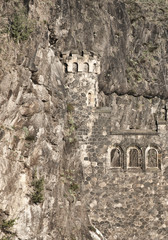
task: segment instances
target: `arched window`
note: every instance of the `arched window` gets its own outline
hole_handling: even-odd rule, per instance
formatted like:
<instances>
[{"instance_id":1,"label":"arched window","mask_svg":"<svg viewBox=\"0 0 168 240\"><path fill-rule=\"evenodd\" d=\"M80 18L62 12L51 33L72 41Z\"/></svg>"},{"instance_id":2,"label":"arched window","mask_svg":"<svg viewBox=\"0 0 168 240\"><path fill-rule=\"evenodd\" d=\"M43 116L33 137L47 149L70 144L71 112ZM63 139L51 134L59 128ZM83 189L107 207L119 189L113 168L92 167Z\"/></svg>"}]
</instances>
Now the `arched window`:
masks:
<instances>
[{"instance_id":1,"label":"arched window","mask_svg":"<svg viewBox=\"0 0 168 240\"><path fill-rule=\"evenodd\" d=\"M88 63L84 63L84 66L83 71L85 72L89 72L89 64Z\"/></svg>"},{"instance_id":2,"label":"arched window","mask_svg":"<svg viewBox=\"0 0 168 240\"><path fill-rule=\"evenodd\" d=\"M147 167L158 167L158 151L154 148L150 148L147 152Z\"/></svg>"},{"instance_id":3,"label":"arched window","mask_svg":"<svg viewBox=\"0 0 168 240\"><path fill-rule=\"evenodd\" d=\"M78 72L78 65L75 61L73 64L73 72Z\"/></svg>"},{"instance_id":4,"label":"arched window","mask_svg":"<svg viewBox=\"0 0 168 240\"><path fill-rule=\"evenodd\" d=\"M138 150L136 149L130 149L129 156L129 167L138 167L139 166L138 161Z\"/></svg>"},{"instance_id":5,"label":"arched window","mask_svg":"<svg viewBox=\"0 0 168 240\"><path fill-rule=\"evenodd\" d=\"M64 72L67 73L68 71L68 64L64 63Z\"/></svg>"},{"instance_id":6,"label":"arched window","mask_svg":"<svg viewBox=\"0 0 168 240\"><path fill-rule=\"evenodd\" d=\"M111 151L111 167L115 167L113 168L118 167L116 168L121 167L121 152L119 148L113 148Z\"/></svg>"},{"instance_id":7,"label":"arched window","mask_svg":"<svg viewBox=\"0 0 168 240\"><path fill-rule=\"evenodd\" d=\"M141 150L139 148L135 147L130 147L127 151L127 164L128 168L136 168L141 166L141 156L142 158L141 154Z\"/></svg>"}]
</instances>

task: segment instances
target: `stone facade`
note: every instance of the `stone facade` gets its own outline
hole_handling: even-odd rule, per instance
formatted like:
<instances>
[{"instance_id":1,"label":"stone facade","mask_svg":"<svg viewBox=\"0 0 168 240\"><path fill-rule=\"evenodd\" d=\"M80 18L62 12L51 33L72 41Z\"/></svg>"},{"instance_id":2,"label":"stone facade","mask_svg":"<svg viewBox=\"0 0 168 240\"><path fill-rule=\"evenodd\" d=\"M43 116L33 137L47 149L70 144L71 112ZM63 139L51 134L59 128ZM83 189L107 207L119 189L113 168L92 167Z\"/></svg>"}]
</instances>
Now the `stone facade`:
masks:
<instances>
[{"instance_id":1,"label":"stone facade","mask_svg":"<svg viewBox=\"0 0 168 240\"><path fill-rule=\"evenodd\" d=\"M168 232L167 212L168 208L166 197L168 193L166 172L168 155L167 148L167 115L166 107L160 106L152 102L152 106L146 119L142 117L138 127L132 127L131 120L133 119L125 120L126 125L117 125L122 110L124 117L124 107L127 102L122 102L123 97L118 96L114 94L113 101L118 103L120 109L116 109L114 105L108 106L98 107L98 101L101 105L101 99L98 100L98 75L101 71L94 72L90 70L86 74L84 63L89 63L89 69L93 69L90 65L89 58L93 62L99 65L98 59L88 54L86 56L73 55L69 57L63 55L63 62L68 67L66 72L68 100L74 106L75 110L72 114L77 126L76 134L79 144L81 159L83 166L85 199L88 203L88 211L91 222L94 226L100 230L107 239L130 240L135 239L139 240L150 239L164 239ZM89 104L88 95L89 91L94 94L94 104ZM74 62L78 65L78 72L71 70ZM128 99L129 95L124 97Z\"/></svg>"},{"instance_id":2,"label":"stone facade","mask_svg":"<svg viewBox=\"0 0 168 240\"><path fill-rule=\"evenodd\" d=\"M102 240L104 235L108 239L156 239L167 239L167 183L168 175L167 152L167 122L165 125L168 94L167 82L167 17L168 7L167 0L153 1L108 0L104 1L93 0L79 1L53 0L47 1L35 0L1 0L0 5L1 20L0 29L0 100L1 104L0 125L0 239L11 238L17 240ZM36 171L38 180L44 179L43 202L33 203L32 198L34 191L33 176ZM7 223L15 219L15 225L8 231L2 231L2 224L5 219ZM92 51L91 53L67 52L71 49ZM93 68L95 63L99 64L101 59L101 72L96 68L97 74ZM63 76L63 66L67 74ZM98 78L98 86L94 85ZM141 131L149 134L139 134ZM162 120L163 126L158 120Z\"/></svg>"}]
</instances>

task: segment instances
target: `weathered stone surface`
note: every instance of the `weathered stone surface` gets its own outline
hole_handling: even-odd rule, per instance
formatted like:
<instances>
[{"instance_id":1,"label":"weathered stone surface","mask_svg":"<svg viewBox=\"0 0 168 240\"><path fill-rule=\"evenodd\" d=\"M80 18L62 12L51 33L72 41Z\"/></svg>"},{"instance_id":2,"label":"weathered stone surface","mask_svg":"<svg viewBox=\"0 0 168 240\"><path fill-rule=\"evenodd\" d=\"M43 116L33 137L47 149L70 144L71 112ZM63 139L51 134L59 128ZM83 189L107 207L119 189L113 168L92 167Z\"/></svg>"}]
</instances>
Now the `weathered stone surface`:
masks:
<instances>
[{"instance_id":1,"label":"weathered stone surface","mask_svg":"<svg viewBox=\"0 0 168 240\"><path fill-rule=\"evenodd\" d=\"M0 4L1 23L0 28L0 167L0 238L7 237L19 240L49 240L130 239L142 240L147 239L167 239L168 232L167 211L167 181L168 177L167 150L167 107L167 15L168 5L167 0L158 1L106 0L69 0L31 0L27 1L17 0L10 1L2 0ZM27 29L31 29L29 36L24 39L16 39L15 33L20 34L24 28L24 23L28 23ZM36 193L39 198L33 202L32 197L35 191L34 177L39 185L41 180L44 185ZM15 219L14 226L9 229L4 230L3 223ZM20 25L14 14L22 17L22 30L18 30ZM11 32L12 24L16 24L15 32Z\"/></svg>"}]
</instances>

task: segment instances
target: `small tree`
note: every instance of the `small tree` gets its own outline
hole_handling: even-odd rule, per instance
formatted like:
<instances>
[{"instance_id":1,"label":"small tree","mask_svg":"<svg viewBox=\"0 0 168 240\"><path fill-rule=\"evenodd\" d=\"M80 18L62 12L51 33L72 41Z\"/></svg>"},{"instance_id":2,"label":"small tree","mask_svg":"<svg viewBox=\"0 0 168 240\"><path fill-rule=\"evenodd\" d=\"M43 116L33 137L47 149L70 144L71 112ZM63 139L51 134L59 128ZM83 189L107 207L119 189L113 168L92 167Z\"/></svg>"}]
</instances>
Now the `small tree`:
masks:
<instances>
[{"instance_id":1,"label":"small tree","mask_svg":"<svg viewBox=\"0 0 168 240\"><path fill-rule=\"evenodd\" d=\"M44 197L43 193L44 189L44 178L42 177L39 179L37 178L36 171L33 175L33 179L32 183L33 189L34 190L32 195L31 198L32 202L36 204L41 203L44 201Z\"/></svg>"},{"instance_id":2,"label":"small tree","mask_svg":"<svg viewBox=\"0 0 168 240\"><path fill-rule=\"evenodd\" d=\"M14 13L10 22L9 27L8 25L10 37L14 39L15 43L16 41L17 43L28 39L30 35L30 33L32 33L34 29L33 23L29 20L28 21L28 17L25 8L22 8Z\"/></svg>"}]
</instances>

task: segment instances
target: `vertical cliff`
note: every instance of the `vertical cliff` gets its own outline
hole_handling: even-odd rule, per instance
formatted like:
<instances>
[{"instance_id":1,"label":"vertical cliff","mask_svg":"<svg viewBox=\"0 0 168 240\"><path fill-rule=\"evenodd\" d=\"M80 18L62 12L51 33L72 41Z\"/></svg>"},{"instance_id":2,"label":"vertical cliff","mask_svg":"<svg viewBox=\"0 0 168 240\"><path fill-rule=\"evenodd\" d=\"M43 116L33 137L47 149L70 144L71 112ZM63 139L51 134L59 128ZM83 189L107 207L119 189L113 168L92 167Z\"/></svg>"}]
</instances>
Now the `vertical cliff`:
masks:
<instances>
[{"instance_id":1,"label":"vertical cliff","mask_svg":"<svg viewBox=\"0 0 168 240\"><path fill-rule=\"evenodd\" d=\"M167 154L166 135L161 135L163 139L155 137L149 141L144 137L116 137L117 131L126 133L126 130L148 131L158 133L161 119L167 131L167 106L167 51L168 47L167 38L168 5L167 0L134 1L130 0L43 0L2 0L0 4L0 182L0 239L45 240L106 239L166 239L167 234L166 209ZM140 138L139 148L145 153L145 147L154 142L162 148L163 167L157 166L159 171L155 173L145 173L145 167L141 168L142 172L125 173L126 168L121 172L110 173L106 168L109 146L121 143L126 152L127 144L132 146ZM139 208L133 210L137 193L140 199L143 194L149 203L144 205L143 201L139 200ZM74 55L77 69L68 69L70 61ZM149 219L153 221L159 226L159 231L147 225ZM146 212L145 219L137 216L135 224L135 214L140 215ZM141 196L140 188L144 188L144 192ZM78 67L85 63L85 69ZM99 65L88 68L94 63ZM130 231L126 232L126 227L130 227ZM157 209L151 207L153 202ZM131 221L128 220L129 210ZM143 236L141 230L145 228ZM104 205L107 210L102 210Z\"/></svg>"}]
</instances>

